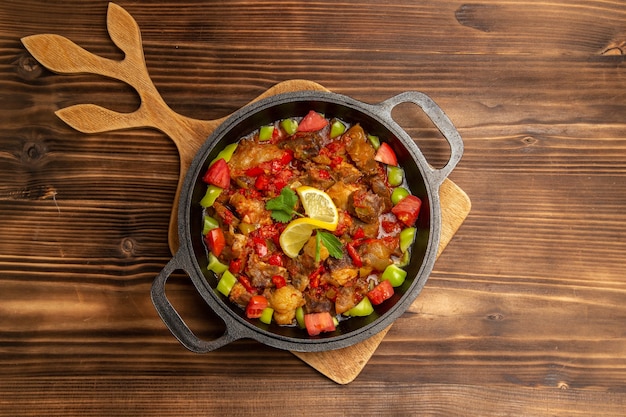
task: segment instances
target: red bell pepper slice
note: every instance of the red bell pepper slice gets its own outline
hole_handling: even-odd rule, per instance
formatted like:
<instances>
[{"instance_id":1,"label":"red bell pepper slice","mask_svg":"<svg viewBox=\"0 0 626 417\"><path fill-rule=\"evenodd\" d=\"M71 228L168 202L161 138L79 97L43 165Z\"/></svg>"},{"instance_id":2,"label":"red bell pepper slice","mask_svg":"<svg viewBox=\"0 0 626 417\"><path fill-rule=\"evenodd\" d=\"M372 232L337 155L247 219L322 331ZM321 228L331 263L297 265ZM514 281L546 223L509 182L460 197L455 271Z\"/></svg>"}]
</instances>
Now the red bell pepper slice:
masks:
<instances>
[{"instance_id":1,"label":"red bell pepper slice","mask_svg":"<svg viewBox=\"0 0 626 417\"><path fill-rule=\"evenodd\" d=\"M398 165L397 157L390 145L383 141L378 149L374 157L376 161L389 165L396 166Z\"/></svg>"},{"instance_id":2,"label":"red bell pepper slice","mask_svg":"<svg viewBox=\"0 0 626 417\"><path fill-rule=\"evenodd\" d=\"M407 226L412 227L415 223L419 215L420 210L422 202L417 196L409 195L403 199L396 205L390 211L403 223Z\"/></svg>"},{"instance_id":3,"label":"red bell pepper slice","mask_svg":"<svg viewBox=\"0 0 626 417\"><path fill-rule=\"evenodd\" d=\"M249 318L259 318L266 307L268 307L268 301L265 296L260 295L252 296L246 307L246 316Z\"/></svg>"},{"instance_id":4,"label":"red bell pepper slice","mask_svg":"<svg viewBox=\"0 0 626 417\"><path fill-rule=\"evenodd\" d=\"M209 231L206 236L205 240L210 251L216 256L220 255L225 246L225 237L223 232L221 228L216 228Z\"/></svg>"},{"instance_id":5,"label":"red bell pepper slice","mask_svg":"<svg viewBox=\"0 0 626 417\"><path fill-rule=\"evenodd\" d=\"M230 173L229 168L224 158L220 158L211 165L203 177L203 182L214 185L220 188L225 189L229 187L230 183Z\"/></svg>"},{"instance_id":6,"label":"red bell pepper slice","mask_svg":"<svg viewBox=\"0 0 626 417\"><path fill-rule=\"evenodd\" d=\"M304 318L305 324L307 331L310 336L315 336L323 332L329 332L335 330L335 324L332 317L329 312L321 312L317 313L305 314Z\"/></svg>"},{"instance_id":7,"label":"red bell pepper slice","mask_svg":"<svg viewBox=\"0 0 626 417\"><path fill-rule=\"evenodd\" d=\"M318 113L313 110L311 110L301 121L298 126L298 132L309 132L318 131L328 125L328 120Z\"/></svg>"},{"instance_id":8,"label":"red bell pepper slice","mask_svg":"<svg viewBox=\"0 0 626 417\"><path fill-rule=\"evenodd\" d=\"M286 281L284 277L280 275L275 275L271 277L272 281L272 282L277 289L281 288L285 286L286 286Z\"/></svg>"},{"instance_id":9,"label":"red bell pepper slice","mask_svg":"<svg viewBox=\"0 0 626 417\"><path fill-rule=\"evenodd\" d=\"M372 304L377 305L381 304L381 303L390 298L394 295L394 290L392 285L389 280L382 281L375 287L367 293L367 297L368 297Z\"/></svg>"},{"instance_id":10,"label":"red bell pepper slice","mask_svg":"<svg viewBox=\"0 0 626 417\"><path fill-rule=\"evenodd\" d=\"M363 263L361 258L354 246L353 243L355 242L351 242L346 245L347 249L347 251L352 260L354 265L359 268L363 266Z\"/></svg>"}]
</instances>

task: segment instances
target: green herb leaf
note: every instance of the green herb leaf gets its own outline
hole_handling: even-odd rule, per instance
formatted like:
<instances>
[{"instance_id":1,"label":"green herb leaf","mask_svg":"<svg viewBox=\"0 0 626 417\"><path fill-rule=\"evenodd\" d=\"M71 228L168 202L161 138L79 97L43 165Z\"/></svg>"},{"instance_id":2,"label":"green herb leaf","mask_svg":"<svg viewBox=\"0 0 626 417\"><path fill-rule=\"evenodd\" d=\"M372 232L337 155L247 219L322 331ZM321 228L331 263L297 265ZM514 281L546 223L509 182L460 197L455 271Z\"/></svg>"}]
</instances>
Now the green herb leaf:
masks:
<instances>
[{"instance_id":1,"label":"green herb leaf","mask_svg":"<svg viewBox=\"0 0 626 417\"><path fill-rule=\"evenodd\" d=\"M281 191L280 195L266 202L266 209L272 211L271 216L273 219L279 222L286 223L290 221L294 214L301 215L294 210L298 200L296 193L290 187L284 187Z\"/></svg>"},{"instance_id":2,"label":"green herb leaf","mask_svg":"<svg viewBox=\"0 0 626 417\"><path fill-rule=\"evenodd\" d=\"M330 233L317 230L316 240L319 235L319 239L329 252L330 256L340 260L343 256L342 244L340 240L334 235Z\"/></svg>"}]
</instances>

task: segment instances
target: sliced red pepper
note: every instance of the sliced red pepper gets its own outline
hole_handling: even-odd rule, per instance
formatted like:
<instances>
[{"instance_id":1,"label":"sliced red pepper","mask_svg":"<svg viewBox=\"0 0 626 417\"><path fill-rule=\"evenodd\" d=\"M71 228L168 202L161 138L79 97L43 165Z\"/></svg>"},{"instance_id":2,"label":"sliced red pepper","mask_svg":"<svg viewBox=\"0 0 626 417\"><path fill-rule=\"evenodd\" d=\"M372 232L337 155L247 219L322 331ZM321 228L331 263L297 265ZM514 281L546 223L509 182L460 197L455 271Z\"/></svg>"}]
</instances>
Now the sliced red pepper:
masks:
<instances>
[{"instance_id":1,"label":"sliced red pepper","mask_svg":"<svg viewBox=\"0 0 626 417\"><path fill-rule=\"evenodd\" d=\"M255 166L257 167L250 168L244 171L247 176L256 177L260 175L265 173L265 171L259 166Z\"/></svg>"},{"instance_id":2,"label":"sliced red pepper","mask_svg":"<svg viewBox=\"0 0 626 417\"><path fill-rule=\"evenodd\" d=\"M206 236L205 240L210 251L216 256L220 255L225 246L225 237L223 232L221 228L216 228L209 231Z\"/></svg>"},{"instance_id":3,"label":"sliced red pepper","mask_svg":"<svg viewBox=\"0 0 626 417\"><path fill-rule=\"evenodd\" d=\"M272 276L272 282L277 289L281 288L285 286L286 286L286 281L284 277L280 275L276 275Z\"/></svg>"},{"instance_id":4,"label":"sliced red pepper","mask_svg":"<svg viewBox=\"0 0 626 417\"><path fill-rule=\"evenodd\" d=\"M203 180L205 183L212 184L223 189L229 188L230 182L230 173L229 168L224 158L220 158L211 165L203 177Z\"/></svg>"},{"instance_id":5,"label":"sliced red pepper","mask_svg":"<svg viewBox=\"0 0 626 417\"><path fill-rule=\"evenodd\" d=\"M277 266L283 266L283 260L281 255L279 254L273 254L268 258L268 262L270 265Z\"/></svg>"},{"instance_id":6,"label":"sliced red pepper","mask_svg":"<svg viewBox=\"0 0 626 417\"><path fill-rule=\"evenodd\" d=\"M359 268L363 266L363 264L362 260L360 256L356 250L354 245L352 243L354 242L351 242L346 245L347 249L347 251L352 260L354 265Z\"/></svg>"},{"instance_id":7,"label":"sliced red pepper","mask_svg":"<svg viewBox=\"0 0 626 417\"><path fill-rule=\"evenodd\" d=\"M299 123L297 131L300 132L311 132L320 130L329 124L328 120L320 114L312 110L302 119L303 120Z\"/></svg>"},{"instance_id":8,"label":"sliced red pepper","mask_svg":"<svg viewBox=\"0 0 626 417\"><path fill-rule=\"evenodd\" d=\"M252 240L254 250L257 255L262 258L268 255L268 248L265 239L257 237L253 237Z\"/></svg>"},{"instance_id":9,"label":"sliced red pepper","mask_svg":"<svg viewBox=\"0 0 626 417\"><path fill-rule=\"evenodd\" d=\"M310 336L315 336L323 332L329 332L335 330L335 324L332 317L329 312L321 312L317 313L305 314L304 318L305 324L307 331Z\"/></svg>"},{"instance_id":10,"label":"sliced red pepper","mask_svg":"<svg viewBox=\"0 0 626 417\"><path fill-rule=\"evenodd\" d=\"M410 227L414 225L419 215L420 210L422 202L417 196L409 195L403 199L396 205L390 210L401 222Z\"/></svg>"},{"instance_id":11,"label":"sliced red pepper","mask_svg":"<svg viewBox=\"0 0 626 417\"><path fill-rule=\"evenodd\" d=\"M323 180L327 180L331 178L331 177L330 173L326 170L322 170L324 169L318 171L318 177Z\"/></svg>"},{"instance_id":12,"label":"sliced red pepper","mask_svg":"<svg viewBox=\"0 0 626 417\"><path fill-rule=\"evenodd\" d=\"M230 261L229 266L229 271L234 274L238 274L242 272L243 268L243 260L241 259L235 259Z\"/></svg>"},{"instance_id":13,"label":"sliced red pepper","mask_svg":"<svg viewBox=\"0 0 626 417\"><path fill-rule=\"evenodd\" d=\"M379 162L389 165L396 166L398 165L397 157L390 145L385 142L382 142L375 155L374 159Z\"/></svg>"},{"instance_id":14,"label":"sliced red pepper","mask_svg":"<svg viewBox=\"0 0 626 417\"><path fill-rule=\"evenodd\" d=\"M250 281L247 276L243 275L238 275L237 279L240 284L243 285L247 292L252 294L256 294L257 292L256 288L252 286L251 282Z\"/></svg>"},{"instance_id":15,"label":"sliced red pepper","mask_svg":"<svg viewBox=\"0 0 626 417\"><path fill-rule=\"evenodd\" d=\"M286 149L284 152L283 156L279 160L282 165L285 166L289 164L293 159L293 151L290 149Z\"/></svg>"},{"instance_id":16,"label":"sliced red pepper","mask_svg":"<svg viewBox=\"0 0 626 417\"><path fill-rule=\"evenodd\" d=\"M264 174L260 174L262 175L257 176L254 185L256 189L260 191L264 191L269 189L270 182L270 178L266 175Z\"/></svg>"},{"instance_id":17,"label":"sliced red pepper","mask_svg":"<svg viewBox=\"0 0 626 417\"><path fill-rule=\"evenodd\" d=\"M324 271L324 267L325 266L321 265L309 275L309 286L312 288L316 288L319 286L320 282L320 277Z\"/></svg>"},{"instance_id":18,"label":"sliced red pepper","mask_svg":"<svg viewBox=\"0 0 626 417\"><path fill-rule=\"evenodd\" d=\"M259 295L254 295L250 300L247 305L246 310L246 316L249 318L257 318L261 317L263 310L268 307L268 301L265 296Z\"/></svg>"},{"instance_id":19,"label":"sliced red pepper","mask_svg":"<svg viewBox=\"0 0 626 417\"><path fill-rule=\"evenodd\" d=\"M380 282L377 286L367 293L367 296L370 300L372 304L377 305L381 304L381 303L390 298L394 295L394 290L392 285L389 280L385 280Z\"/></svg>"},{"instance_id":20,"label":"sliced red pepper","mask_svg":"<svg viewBox=\"0 0 626 417\"><path fill-rule=\"evenodd\" d=\"M359 227L355 232L353 236L354 239L361 239L365 237L365 233L362 227Z\"/></svg>"}]
</instances>

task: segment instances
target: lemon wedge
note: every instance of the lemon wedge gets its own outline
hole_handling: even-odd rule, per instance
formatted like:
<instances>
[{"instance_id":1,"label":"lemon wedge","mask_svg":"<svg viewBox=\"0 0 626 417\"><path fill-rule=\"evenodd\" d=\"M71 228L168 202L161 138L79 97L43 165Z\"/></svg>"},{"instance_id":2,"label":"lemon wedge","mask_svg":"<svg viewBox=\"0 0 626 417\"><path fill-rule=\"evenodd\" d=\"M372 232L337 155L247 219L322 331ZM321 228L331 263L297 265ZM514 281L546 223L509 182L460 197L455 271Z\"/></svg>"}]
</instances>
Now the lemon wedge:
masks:
<instances>
[{"instance_id":1,"label":"lemon wedge","mask_svg":"<svg viewBox=\"0 0 626 417\"><path fill-rule=\"evenodd\" d=\"M328 227L333 225L329 223L311 218L299 218L290 222L283 231L279 237L279 241L281 248L286 255L292 258L297 257L300 251L312 235L313 230L320 228L330 230ZM334 227L336 228L336 223Z\"/></svg>"},{"instance_id":2,"label":"lemon wedge","mask_svg":"<svg viewBox=\"0 0 626 417\"><path fill-rule=\"evenodd\" d=\"M332 231L336 230L338 223L339 217L337 209L334 203L328 194L323 191L313 187L307 186L299 186L296 190L299 196L305 212L309 218L327 223L323 228Z\"/></svg>"}]
</instances>

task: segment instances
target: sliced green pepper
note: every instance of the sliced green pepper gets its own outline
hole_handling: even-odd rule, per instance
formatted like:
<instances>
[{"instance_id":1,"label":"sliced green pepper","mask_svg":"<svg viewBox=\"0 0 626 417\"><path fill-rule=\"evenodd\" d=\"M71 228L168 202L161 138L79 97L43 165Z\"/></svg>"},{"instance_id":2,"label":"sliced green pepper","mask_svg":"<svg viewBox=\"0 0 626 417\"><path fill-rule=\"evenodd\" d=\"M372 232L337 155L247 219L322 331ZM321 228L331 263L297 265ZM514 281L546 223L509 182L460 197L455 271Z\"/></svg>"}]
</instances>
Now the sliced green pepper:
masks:
<instances>
[{"instance_id":1,"label":"sliced green pepper","mask_svg":"<svg viewBox=\"0 0 626 417\"><path fill-rule=\"evenodd\" d=\"M387 280L391 283L393 287L398 287L403 284L407 274L407 272L398 266L394 264L389 264L385 269L381 277L381 280Z\"/></svg>"},{"instance_id":2,"label":"sliced green pepper","mask_svg":"<svg viewBox=\"0 0 626 417\"><path fill-rule=\"evenodd\" d=\"M296 309L296 314L295 316L297 324L301 329L307 328L306 327L304 319L304 310L301 306Z\"/></svg>"},{"instance_id":3,"label":"sliced green pepper","mask_svg":"<svg viewBox=\"0 0 626 417\"><path fill-rule=\"evenodd\" d=\"M296 133L299 123L294 119L289 118L291 119L286 119L282 120L280 124L283 129L287 134L292 135Z\"/></svg>"},{"instance_id":4,"label":"sliced green pepper","mask_svg":"<svg viewBox=\"0 0 626 417\"><path fill-rule=\"evenodd\" d=\"M387 167L387 171L388 183L392 186L398 186L402 184L404 177L404 173L403 169L397 166L389 166Z\"/></svg>"},{"instance_id":5,"label":"sliced green pepper","mask_svg":"<svg viewBox=\"0 0 626 417\"><path fill-rule=\"evenodd\" d=\"M367 135L368 139L374 148L375 149L377 150L380 146L380 140L378 136L371 135Z\"/></svg>"},{"instance_id":6,"label":"sliced green pepper","mask_svg":"<svg viewBox=\"0 0 626 417\"><path fill-rule=\"evenodd\" d=\"M224 147L218 154L211 162L210 165L211 165L216 161L220 159L224 159L227 162L229 162L236 149L238 145L238 143L233 143Z\"/></svg>"},{"instance_id":7,"label":"sliced green pepper","mask_svg":"<svg viewBox=\"0 0 626 417\"><path fill-rule=\"evenodd\" d=\"M237 281L237 278L233 274L226 270L223 274L219 281L216 289L225 296L228 297L233 287Z\"/></svg>"},{"instance_id":8,"label":"sliced green pepper","mask_svg":"<svg viewBox=\"0 0 626 417\"><path fill-rule=\"evenodd\" d=\"M350 316L367 316L373 313L374 309L368 297L364 297L358 304L343 314Z\"/></svg>"},{"instance_id":9,"label":"sliced green pepper","mask_svg":"<svg viewBox=\"0 0 626 417\"><path fill-rule=\"evenodd\" d=\"M274 311L275 310L270 307L266 307L262 312L260 318L258 319L262 322L266 324L270 324L271 323Z\"/></svg>"},{"instance_id":10,"label":"sliced green pepper","mask_svg":"<svg viewBox=\"0 0 626 417\"><path fill-rule=\"evenodd\" d=\"M401 187L397 187L392 191L391 198L392 202L394 205L399 203L399 202L410 194L408 190L405 188Z\"/></svg>"},{"instance_id":11,"label":"sliced green pepper","mask_svg":"<svg viewBox=\"0 0 626 417\"><path fill-rule=\"evenodd\" d=\"M400 240L400 248L402 252L406 252L408 249L412 244L415 237L416 232L416 228L414 227L410 227L402 230L400 233L399 242Z\"/></svg>"},{"instance_id":12,"label":"sliced green pepper","mask_svg":"<svg viewBox=\"0 0 626 417\"><path fill-rule=\"evenodd\" d=\"M223 189L212 184L207 187L207 190L204 197L201 199L200 204L204 208L212 206L221 193Z\"/></svg>"},{"instance_id":13,"label":"sliced green pepper","mask_svg":"<svg viewBox=\"0 0 626 417\"><path fill-rule=\"evenodd\" d=\"M219 225L218 221L214 218L210 216L205 215L203 219L203 226L202 235L206 235L209 231L218 227L219 227Z\"/></svg>"},{"instance_id":14,"label":"sliced green pepper","mask_svg":"<svg viewBox=\"0 0 626 417\"><path fill-rule=\"evenodd\" d=\"M339 120L335 120L331 125L330 136L331 140L339 136L345 132L346 128L346 126L340 121Z\"/></svg>"},{"instance_id":15,"label":"sliced green pepper","mask_svg":"<svg viewBox=\"0 0 626 417\"><path fill-rule=\"evenodd\" d=\"M259 141L266 141L271 139L273 135L274 130L274 126L272 125L266 125L268 126L264 126L260 127L259 131L259 135L258 137Z\"/></svg>"},{"instance_id":16,"label":"sliced green pepper","mask_svg":"<svg viewBox=\"0 0 626 417\"><path fill-rule=\"evenodd\" d=\"M221 274L228 270L228 265L223 264L219 260L214 254L210 252L208 257L209 261L209 264L207 265L207 269L216 273L217 274Z\"/></svg>"}]
</instances>

